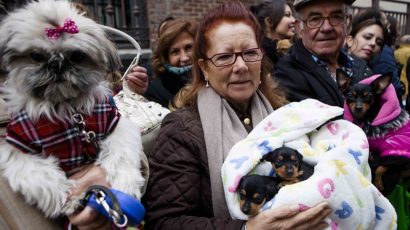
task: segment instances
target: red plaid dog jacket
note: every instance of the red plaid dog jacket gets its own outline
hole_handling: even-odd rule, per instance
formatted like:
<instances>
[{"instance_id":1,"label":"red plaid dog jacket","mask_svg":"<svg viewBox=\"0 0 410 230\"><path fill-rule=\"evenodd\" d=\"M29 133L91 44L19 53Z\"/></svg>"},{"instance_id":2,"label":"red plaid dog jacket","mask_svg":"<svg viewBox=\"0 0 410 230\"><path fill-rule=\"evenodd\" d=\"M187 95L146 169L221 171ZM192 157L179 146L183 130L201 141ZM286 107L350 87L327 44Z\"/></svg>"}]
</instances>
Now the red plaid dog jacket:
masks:
<instances>
[{"instance_id":1,"label":"red plaid dog jacket","mask_svg":"<svg viewBox=\"0 0 410 230\"><path fill-rule=\"evenodd\" d=\"M81 131L78 125L58 120L51 120L45 117L40 118L35 124L28 116L25 110L13 115L7 127L6 141L20 150L25 153L32 154L37 154L46 157L51 155L59 159L60 167L66 172L84 165L91 160L95 160L99 152L92 143L88 143L85 136ZM119 120L120 116L115 106L109 103L108 97L106 103L100 103L95 105L92 115L83 115L85 124L84 131L95 131L97 145L114 130Z\"/></svg>"}]
</instances>

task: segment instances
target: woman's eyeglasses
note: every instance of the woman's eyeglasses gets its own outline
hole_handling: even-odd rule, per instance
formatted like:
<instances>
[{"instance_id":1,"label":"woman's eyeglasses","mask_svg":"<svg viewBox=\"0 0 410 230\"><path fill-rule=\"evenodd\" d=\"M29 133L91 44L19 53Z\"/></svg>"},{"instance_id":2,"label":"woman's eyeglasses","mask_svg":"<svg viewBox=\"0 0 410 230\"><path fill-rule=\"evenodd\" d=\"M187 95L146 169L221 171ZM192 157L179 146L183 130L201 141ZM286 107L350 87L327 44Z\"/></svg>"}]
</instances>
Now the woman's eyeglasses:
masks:
<instances>
[{"instance_id":1,"label":"woman's eyeglasses","mask_svg":"<svg viewBox=\"0 0 410 230\"><path fill-rule=\"evenodd\" d=\"M217 67L224 67L229 66L235 63L238 56L241 56L244 61L247 62L256 62L262 60L263 56L263 51L259 48L251 48L253 49L248 49L240 52L232 53L220 53L216 54L210 58L203 59L205 60L209 60Z\"/></svg>"}]
</instances>

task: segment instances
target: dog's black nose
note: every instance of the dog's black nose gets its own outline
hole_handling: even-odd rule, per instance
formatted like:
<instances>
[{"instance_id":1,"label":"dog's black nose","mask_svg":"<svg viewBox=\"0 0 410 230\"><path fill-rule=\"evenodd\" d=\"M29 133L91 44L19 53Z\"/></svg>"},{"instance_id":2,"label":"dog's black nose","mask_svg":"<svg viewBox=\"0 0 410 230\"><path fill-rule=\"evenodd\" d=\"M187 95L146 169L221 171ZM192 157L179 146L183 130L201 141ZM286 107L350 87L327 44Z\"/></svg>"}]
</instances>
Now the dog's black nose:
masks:
<instances>
[{"instance_id":1,"label":"dog's black nose","mask_svg":"<svg viewBox=\"0 0 410 230\"><path fill-rule=\"evenodd\" d=\"M59 54L53 54L49 60L48 63L48 68L52 71L57 74L60 74L64 68L64 56L62 54L58 53Z\"/></svg>"},{"instance_id":2,"label":"dog's black nose","mask_svg":"<svg viewBox=\"0 0 410 230\"><path fill-rule=\"evenodd\" d=\"M355 113L360 113L362 111L362 107L355 107L354 110Z\"/></svg>"},{"instance_id":3,"label":"dog's black nose","mask_svg":"<svg viewBox=\"0 0 410 230\"><path fill-rule=\"evenodd\" d=\"M289 175L293 175L294 170L292 166L288 166L287 168L286 166L286 174Z\"/></svg>"},{"instance_id":4,"label":"dog's black nose","mask_svg":"<svg viewBox=\"0 0 410 230\"><path fill-rule=\"evenodd\" d=\"M241 209L244 214L249 214L250 210L250 206L249 202L245 202L242 208L243 209Z\"/></svg>"}]
</instances>

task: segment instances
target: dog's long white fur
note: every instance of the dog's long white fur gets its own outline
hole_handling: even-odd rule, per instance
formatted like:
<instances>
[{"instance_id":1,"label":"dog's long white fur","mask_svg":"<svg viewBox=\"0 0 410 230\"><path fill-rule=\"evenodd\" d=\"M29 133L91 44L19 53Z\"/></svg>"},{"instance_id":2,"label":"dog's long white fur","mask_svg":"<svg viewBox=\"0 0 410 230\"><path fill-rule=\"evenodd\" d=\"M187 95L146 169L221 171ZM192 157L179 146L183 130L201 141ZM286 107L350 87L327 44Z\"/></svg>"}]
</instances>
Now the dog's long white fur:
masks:
<instances>
[{"instance_id":1,"label":"dog's long white fur","mask_svg":"<svg viewBox=\"0 0 410 230\"><path fill-rule=\"evenodd\" d=\"M37 205L38 208L44 212L47 217L55 217L62 214L71 214L75 209L78 204L78 200L72 200L67 208L63 206L66 202L68 192L75 182L68 179L65 174L58 165L58 160L52 156L45 158L40 156L21 153L19 150L7 143L0 144L0 166L11 187L14 192L20 192L24 197L27 203ZM123 117L119 121L117 126L113 133L104 140L100 146L101 151L97 160L96 164L101 166L107 173L107 180L113 188L117 189L133 196L139 200L141 197L141 191L145 181L141 173L141 156L144 156L139 129L128 119Z\"/></svg>"},{"instance_id":2,"label":"dog's long white fur","mask_svg":"<svg viewBox=\"0 0 410 230\"><path fill-rule=\"evenodd\" d=\"M2 90L7 101L9 112L16 113L23 109L28 113L30 119L34 122L43 116L68 122L72 122L72 113L77 112L85 114L91 114L96 102L103 102L110 93L103 81L107 73L118 69L120 64L118 53L115 47L105 35L103 29L92 20L83 16L72 6L70 1L35 0L25 7L9 14L2 22L0 29L0 44L1 64L8 72L8 79L5 86ZM69 214L73 212L78 201L72 197L67 201L67 196L71 187L75 185L75 181L69 180L61 169L56 158L22 153L18 149L7 143L0 143L0 168L10 184L13 191L21 193L29 204L34 204L49 217L55 217L61 214ZM111 134L103 140L100 146L101 151L95 164L101 166L107 173L107 179L112 187L141 199L141 191L145 183L144 178L141 173L141 159L146 157L143 153L139 129L125 117L121 117L117 126ZM88 55L89 61L72 65L60 77L64 78L63 84L51 80L50 69L32 60L28 54L39 49L48 54L58 53L68 59L70 54L74 50L79 50ZM58 41L52 41L44 35L44 28L53 28L55 23L61 24L68 18L72 19L79 27L80 32L74 35L64 34ZM48 81L44 86L51 87L52 93L45 94L41 97L34 97L32 90L43 81Z\"/></svg>"},{"instance_id":3,"label":"dog's long white fur","mask_svg":"<svg viewBox=\"0 0 410 230\"><path fill-rule=\"evenodd\" d=\"M141 199L141 190L145 182L143 177L141 174L141 157L145 157L143 152L139 130L139 128L127 118L121 117L116 128L111 135L107 137L100 147L101 151L98 159L96 163L106 170L108 176L108 180L112 187L132 195L138 199Z\"/></svg>"},{"instance_id":4,"label":"dog's long white fur","mask_svg":"<svg viewBox=\"0 0 410 230\"><path fill-rule=\"evenodd\" d=\"M73 186L74 182L68 179L65 174L58 165L57 159L53 157L43 158L40 156L20 153L22 152L7 143L2 143L0 146L0 166L11 187L14 192L20 192L28 203L32 205L35 204L38 208L44 212L47 217L55 217L61 214L62 208L66 200L69 188Z\"/></svg>"}]
</instances>

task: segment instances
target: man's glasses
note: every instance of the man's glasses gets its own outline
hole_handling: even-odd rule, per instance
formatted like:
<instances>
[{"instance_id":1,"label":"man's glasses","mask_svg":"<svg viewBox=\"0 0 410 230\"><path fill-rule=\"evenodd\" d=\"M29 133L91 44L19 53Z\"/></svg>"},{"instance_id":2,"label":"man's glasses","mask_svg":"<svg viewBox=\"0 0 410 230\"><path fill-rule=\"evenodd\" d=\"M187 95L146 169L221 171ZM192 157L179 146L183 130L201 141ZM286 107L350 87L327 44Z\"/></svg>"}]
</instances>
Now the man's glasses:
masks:
<instances>
[{"instance_id":1,"label":"man's glasses","mask_svg":"<svg viewBox=\"0 0 410 230\"><path fill-rule=\"evenodd\" d=\"M220 53L216 54L210 58L203 59L205 60L209 60L217 67L224 67L229 66L235 63L238 56L241 56L245 62L256 62L262 60L263 56L263 51L259 48L251 48L253 49L248 49L240 52L232 53Z\"/></svg>"},{"instance_id":2,"label":"man's glasses","mask_svg":"<svg viewBox=\"0 0 410 230\"><path fill-rule=\"evenodd\" d=\"M327 17L325 17L318 15L311 16L306 19L307 20L301 20L311 29L313 29L321 27L323 24L325 19L327 19L332 26L337 26L342 24L346 22L347 16L344 14L334 14Z\"/></svg>"}]
</instances>

